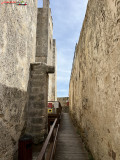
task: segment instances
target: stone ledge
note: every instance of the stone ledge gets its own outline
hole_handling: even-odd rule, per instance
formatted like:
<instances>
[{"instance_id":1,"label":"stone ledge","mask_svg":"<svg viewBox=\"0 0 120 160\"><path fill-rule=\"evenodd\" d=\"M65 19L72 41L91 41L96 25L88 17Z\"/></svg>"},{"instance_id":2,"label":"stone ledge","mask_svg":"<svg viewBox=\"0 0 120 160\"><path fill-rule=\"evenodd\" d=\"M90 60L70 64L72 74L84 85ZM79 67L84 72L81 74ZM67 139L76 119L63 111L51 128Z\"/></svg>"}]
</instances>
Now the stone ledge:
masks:
<instances>
[{"instance_id":1,"label":"stone ledge","mask_svg":"<svg viewBox=\"0 0 120 160\"><path fill-rule=\"evenodd\" d=\"M49 73L54 73L55 71L55 67L54 66L50 66L45 63L39 62L34 62L36 63L31 63L30 66L31 71L35 70L34 71L34 73L43 73L41 72L46 73L44 72Z\"/></svg>"}]
</instances>

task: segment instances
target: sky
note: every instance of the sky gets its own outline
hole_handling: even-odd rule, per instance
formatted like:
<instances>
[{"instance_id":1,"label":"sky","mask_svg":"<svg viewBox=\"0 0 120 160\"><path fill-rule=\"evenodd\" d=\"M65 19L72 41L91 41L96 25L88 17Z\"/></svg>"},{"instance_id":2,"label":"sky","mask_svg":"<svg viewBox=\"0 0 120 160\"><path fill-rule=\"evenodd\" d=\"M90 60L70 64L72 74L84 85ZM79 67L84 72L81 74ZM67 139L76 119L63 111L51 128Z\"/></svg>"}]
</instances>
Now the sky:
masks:
<instances>
[{"instance_id":1,"label":"sky","mask_svg":"<svg viewBox=\"0 0 120 160\"><path fill-rule=\"evenodd\" d=\"M53 24L53 38L56 39L57 51L57 97L68 97L69 95L69 84L72 66L73 59L75 48L75 46L79 39L80 33L85 15L87 6L88 0L50 0L50 7L52 12ZM42 0L38 0L38 8L41 8L42 4Z\"/></svg>"}]
</instances>

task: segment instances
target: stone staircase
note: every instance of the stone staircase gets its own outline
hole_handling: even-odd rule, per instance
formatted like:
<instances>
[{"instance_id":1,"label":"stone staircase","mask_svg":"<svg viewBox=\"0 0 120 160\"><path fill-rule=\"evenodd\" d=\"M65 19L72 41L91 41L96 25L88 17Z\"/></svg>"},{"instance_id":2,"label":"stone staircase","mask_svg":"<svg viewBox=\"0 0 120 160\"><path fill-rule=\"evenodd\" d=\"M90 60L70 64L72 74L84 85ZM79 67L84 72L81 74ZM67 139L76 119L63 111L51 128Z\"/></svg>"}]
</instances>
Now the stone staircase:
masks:
<instances>
[{"instance_id":1,"label":"stone staircase","mask_svg":"<svg viewBox=\"0 0 120 160\"><path fill-rule=\"evenodd\" d=\"M48 89L48 73L50 72L54 72L54 68L49 66L49 67L44 63L32 63L30 69L30 75L29 90L29 94L27 111L28 115L27 116L27 123L26 134L33 136L33 140L35 144L37 144L44 140L44 138L47 133L47 107Z\"/></svg>"}]
</instances>

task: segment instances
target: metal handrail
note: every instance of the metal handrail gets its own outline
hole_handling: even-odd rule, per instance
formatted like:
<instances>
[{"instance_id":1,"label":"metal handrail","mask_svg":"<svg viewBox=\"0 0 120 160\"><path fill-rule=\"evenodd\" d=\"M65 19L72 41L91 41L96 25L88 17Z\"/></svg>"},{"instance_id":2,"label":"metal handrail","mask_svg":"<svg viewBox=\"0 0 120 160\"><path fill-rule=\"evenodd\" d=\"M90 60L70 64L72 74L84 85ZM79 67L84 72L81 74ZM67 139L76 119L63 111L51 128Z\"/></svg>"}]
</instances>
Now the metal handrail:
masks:
<instances>
[{"instance_id":1,"label":"metal handrail","mask_svg":"<svg viewBox=\"0 0 120 160\"><path fill-rule=\"evenodd\" d=\"M51 138L53 134L53 132L57 122L57 117L54 121L54 122L47 137L41 151L37 159L38 160L43 160L45 157L46 150ZM53 148L56 140L57 135L55 137L55 139L53 143ZM58 127L56 133L56 135L58 132ZM50 159L51 159L53 155L51 156L50 154ZM58 126L59 128L59 125ZM52 150L53 150L53 149L52 148ZM52 152L53 154L53 151Z\"/></svg>"}]
</instances>

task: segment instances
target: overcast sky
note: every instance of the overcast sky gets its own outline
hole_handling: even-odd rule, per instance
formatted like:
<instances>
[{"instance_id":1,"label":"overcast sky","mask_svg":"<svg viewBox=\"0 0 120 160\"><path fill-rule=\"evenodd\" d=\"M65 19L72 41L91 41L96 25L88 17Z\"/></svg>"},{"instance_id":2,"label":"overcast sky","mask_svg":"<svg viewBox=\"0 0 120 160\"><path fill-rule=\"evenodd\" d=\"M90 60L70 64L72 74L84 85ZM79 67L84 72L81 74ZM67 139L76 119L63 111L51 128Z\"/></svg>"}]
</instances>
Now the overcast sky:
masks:
<instances>
[{"instance_id":1,"label":"overcast sky","mask_svg":"<svg viewBox=\"0 0 120 160\"><path fill-rule=\"evenodd\" d=\"M65 97L69 96L69 83L72 65L75 47L75 46L79 39L80 33L82 26L85 14L88 1L89 0L50 0L50 7L52 11L53 23L53 36L55 40L56 38L57 50L57 96L60 97ZM38 8L40 8L42 3L42 0L38 0Z\"/></svg>"}]
</instances>

